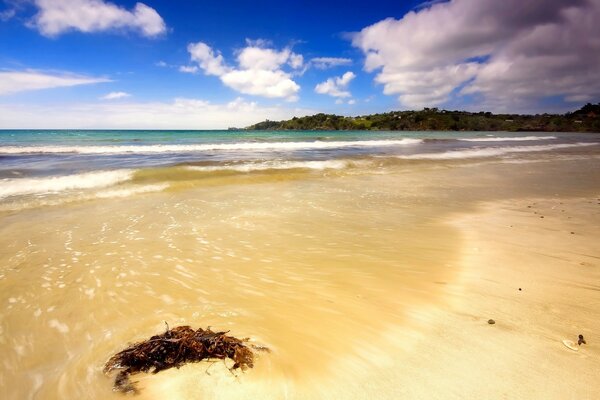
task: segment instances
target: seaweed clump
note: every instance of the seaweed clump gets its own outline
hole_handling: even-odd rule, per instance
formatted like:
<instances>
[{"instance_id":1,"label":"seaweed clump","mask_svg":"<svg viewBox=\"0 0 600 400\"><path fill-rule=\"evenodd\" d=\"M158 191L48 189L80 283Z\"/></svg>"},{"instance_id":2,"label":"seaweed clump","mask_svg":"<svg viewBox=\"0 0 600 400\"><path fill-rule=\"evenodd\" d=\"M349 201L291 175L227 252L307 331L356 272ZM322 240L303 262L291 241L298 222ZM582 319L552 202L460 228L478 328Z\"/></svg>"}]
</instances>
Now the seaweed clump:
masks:
<instances>
[{"instance_id":1,"label":"seaweed clump","mask_svg":"<svg viewBox=\"0 0 600 400\"><path fill-rule=\"evenodd\" d=\"M229 332L212 332L210 328L194 330L188 326L181 326L169 329L168 325L165 333L153 336L149 339L132 345L111 357L105 365L104 370L107 374L115 370L120 370L115 379L114 390L126 393L130 392L137 393L137 389L129 379L130 375L140 372L149 372L156 373L173 367L178 368L184 364L212 359L232 359L234 364L231 370L239 369L244 370L253 367L254 354L245 343L249 339L239 339L225 334Z\"/></svg>"}]
</instances>

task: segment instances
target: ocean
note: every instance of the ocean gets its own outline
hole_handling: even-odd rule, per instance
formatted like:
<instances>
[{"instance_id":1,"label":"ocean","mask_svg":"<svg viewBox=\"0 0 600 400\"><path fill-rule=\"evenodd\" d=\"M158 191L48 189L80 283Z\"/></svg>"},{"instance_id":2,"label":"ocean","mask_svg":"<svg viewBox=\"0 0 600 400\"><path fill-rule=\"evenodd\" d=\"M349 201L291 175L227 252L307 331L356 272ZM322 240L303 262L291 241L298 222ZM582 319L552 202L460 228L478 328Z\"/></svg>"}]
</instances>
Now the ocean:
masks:
<instances>
[{"instance_id":1,"label":"ocean","mask_svg":"<svg viewBox=\"0 0 600 400\"><path fill-rule=\"evenodd\" d=\"M464 248L472 251L463 234L447 221L459 214L475 212L482 203L535 198L596 196L599 185L600 137L596 134L507 132L339 132L5 130L0 132L0 315L0 399L118 398L102 368L110 356L130 343L164 331L166 326L214 327L272 350L259 356L253 369L234 377L221 364L210 367L200 364L135 378L142 389L139 398L297 398L401 398L396 366L432 325L427 309L460 300L455 282L460 276Z\"/></svg>"},{"instance_id":2,"label":"ocean","mask_svg":"<svg viewBox=\"0 0 600 400\"><path fill-rule=\"evenodd\" d=\"M336 131L297 132L211 131L86 131L0 130L0 207L15 207L27 200L35 202L42 196L47 199L61 196L122 195L164 190L182 181L202 185L203 180L212 178L217 174L225 175L297 171L355 170L360 168L381 169L391 165L407 164L414 160L455 160L496 158L509 159L527 158L530 153L545 154L568 149L575 150L598 144L597 135L577 134L463 132L342 132ZM109 192L109 188L119 188L119 191Z\"/></svg>"}]
</instances>

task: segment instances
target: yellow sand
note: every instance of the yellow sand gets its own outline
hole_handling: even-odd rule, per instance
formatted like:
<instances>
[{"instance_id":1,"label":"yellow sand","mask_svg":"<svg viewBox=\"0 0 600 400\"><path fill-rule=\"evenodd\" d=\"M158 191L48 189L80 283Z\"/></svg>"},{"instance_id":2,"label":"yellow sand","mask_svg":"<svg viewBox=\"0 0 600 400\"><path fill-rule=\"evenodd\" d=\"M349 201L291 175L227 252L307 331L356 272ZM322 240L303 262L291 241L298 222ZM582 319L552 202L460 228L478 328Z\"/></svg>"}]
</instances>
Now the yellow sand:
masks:
<instances>
[{"instance_id":1,"label":"yellow sand","mask_svg":"<svg viewBox=\"0 0 600 400\"><path fill-rule=\"evenodd\" d=\"M439 304L411 309L406 324L382 332L372 340L358 344L361 348L338 356L338 360L330 366L328 374L319 374L308 380L282 382L268 367L268 357L259 359L259 379L245 375L236 380L222 370L212 369L210 379L203 374L206 367L190 366L179 372L171 371L160 378L148 378L149 388L142 398L157 398L168 393L173 398L195 398L199 392L205 398L227 399L240 398L287 398L310 399L360 398L387 399L595 399L600 391L598 376L600 369L600 261L600 250L596 240L600 234L600 207L596 198L570 199L524 199L483 204L473 213L455 215L447 222L460 230L464 245L456 269L458 278L444 285L444 295ZM577 340L578 334L583 334L587 342L576 353L562 344L563 339ZM488 324L488 319L494 319L495 325Z\"/></svg>"},{"instance_id":2,"label":"yellow sand","mask_svg":"<svg viewBox=\"0 0 600 400\"><path fill-rule=\"evenodd\" d=\"M130 341L142 339L165 328L163 322L229 329L232 334L270 347L273 353L260 355L255 368L235 378L221 363L191 365L153 375L138 375L141 399L594 399L599 391L600 295L600 203L597 192L600 159L591 157L571 160L546 160L529 164L458 162L393 166L383 171L356 171L335 177L320 172L288 180L283 177L267 181L190 188L127 198L75 202L0 214L0 354L0 399L120 398L111 389L112 381L101 373L104 361ZM588 343L575 352L562 345L562 339L576 340L583 333Z\"/></svg>"}]
</instances>

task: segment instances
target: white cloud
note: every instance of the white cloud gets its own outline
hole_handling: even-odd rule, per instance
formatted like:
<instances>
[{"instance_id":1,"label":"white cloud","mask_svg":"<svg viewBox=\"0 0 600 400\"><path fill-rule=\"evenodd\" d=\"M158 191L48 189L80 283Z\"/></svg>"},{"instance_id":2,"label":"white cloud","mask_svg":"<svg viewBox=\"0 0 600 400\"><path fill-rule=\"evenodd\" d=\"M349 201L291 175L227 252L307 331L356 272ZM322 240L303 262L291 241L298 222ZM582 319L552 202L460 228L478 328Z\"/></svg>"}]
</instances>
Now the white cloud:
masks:
<instances>
[{"instance_id":1,"label":"white cloud","mask_svg":"<svg viewBox=\"0 0 600 400\"><path fill-rule=\"evenodd\" d=\"M302 68L304 64L304 61L303 56L299 54L291 53L290 56L288 64L289 64L291 68L296 69Z\"/></svg>"},{"instance_id":2,"label":"white cloud","mask_svg":"<svg viewBox=\"0 0 600 400\"><path fill-rule=\"evenodd\" d=\"M75 30L88 33L123 29L136 30L143 36L152 37L157 36L166 32L166 26L161 16L152 8L142 3L137 3L132 11L103 0L35 0L38 12L29 24L40 31L43 35L53 37L68 31Z\"/></svg>"},{"instance_id":3,"label":"white cloud","mask_svg":"<svg viewBox=\"0 0 600 400\"><path fill-rule=\"evenodd\" d=\"M25 128L38 129L158 129L225 129L232 126L243 127L268 119L280 120L298 116L314 114L315 110L279 106L265 107L253 102L238 98L228 103L216 104L200 99L179 98L169 102L87 103L41 105L23 104L0 104L0 128L13 129Z\"/></svg>"},{"instance_id":4,"label":"white cloud","mask_svg":"<svg viewBox=\"0 0 600 400\"><path fill-rule=\"evenodd\" d=\"M120 91L118 92L111 92L105 95L100 98L102 100L114 100L121 99L129 97L131 97L131 94L124 92Z\"/></svg>"},{"instance_id":5,"label":"white cloud","mask_svg":"<svg viewBox=\"0 0 600 400\"><path fill-rule=\"evenodd\" d=\"M317 57L310 60L312 65L319 69L326 69L335 67L340 66L347 66L352 64L352 60L348 58L326 57Z\"/></svg>"},{"instance_id":6,"label":"white cloud","mask_svg":"<svg viewBox=\"0 0 600 400\"><path fill-rule=\"evenodd\" d=\"M356 100L352 99L351 99L346 102L340 98L338 98L335 100L335 104L338 105L345 104L352 105L356 104Z\"/></svg>"},{"instance_id":7,"label":"white cloud","mask_svg":"<svg viewBox=\"0 0 600 400\"><path fill-rule=\"evenodd\" d=\"M56 73L33 70L23 70L21 71L0 71L0 95L12 94L17 92L66 87L106 82L110 82L108 78L91 77L66 73Z\"/></svg>"},{"instance_id":8,"label":"white cloud","mask_svg":"<svg viewBox=\"0 0 600 400\"><path fill-rule=\"evenodd\" d=\"M251 41L247 40L248 46L240 50L237 55L238 68L227 65L222 55L203 42L192 43L187 46L192 59L208 75L218 76L225 85L241 93L272 98L284 98L292 101L297 99L297 94L300 88L298 84L291 79L292 75L283 69L286 65L295 70L303 66L303 55L296 54L287 48L280 51L275 49L262 47L268 43L264 41Z\"/></svg>"},{"instance_id":9,"label":"white cloud","mask_svg":"<svg viewBox=\"0 0 600 400\"><path fill-rule=\"evenodd\" d=\"M196 66L180 66L178 69L180 72L193 74L198 72L199 70L200 69Z\"/></svg>"},{"instance_id":10,"label":"white cloud","mask_svg":"<svg viewBox=\"0 0 600 400\"><path fill-rule=\"evenodd\" d=\"M429 2L426 8L407 13L401 20L387 19L365 28L353 37L353 44L366 54L365 67L366 71L377 71L375 81L384 85L384 93L398 95L401 103L410 107L437 105L450 101L455 94L473 94L482 97L480 106L501 111L525 111L532 108L546 96L562 96L570 99L581 98L598 98L600 94L600 14L600 1L590 0L523 1L519 0L455 0L448 2Z\"/></svg>"},{"instance_id":11,"label":"white cloud","mask_svg":"<svg viewBox=\"0 0 600 400\"><path fill-rule=\"evenodd\" d=\"M9 20L15 16L16 12L16 10L14 9L7 9L0 12L0 21L4 22Z\"/></svg>"},{"instance_id":12,"label":"white cloud","mask_svg":"<svg viewBox=\"0 0 600 400\"><path fill-rule=\"evenodd\" d=\"M205 74L210 75L221 76L227 73L230 69L225 64L223 57L220 53L215 53L209 46L202 42L190 43L187 48L191 56L191 60L197 62L200 67L205 71Z\"/></svg>"},{"instance_id":13,"label":"white cloud","mask_svg":"<svg viewBox=\"0 0 600 400\"><path fill-rule=\"evenodd\" d=\"M354 79L356 75L353 72L349 71L338 77L334 77L330 78L323 82L318 84L315 88L315 92L322 94L326 94L335 97L350 97L351 93L346 90L350 82Z\"/></svg>"}]
</instances>

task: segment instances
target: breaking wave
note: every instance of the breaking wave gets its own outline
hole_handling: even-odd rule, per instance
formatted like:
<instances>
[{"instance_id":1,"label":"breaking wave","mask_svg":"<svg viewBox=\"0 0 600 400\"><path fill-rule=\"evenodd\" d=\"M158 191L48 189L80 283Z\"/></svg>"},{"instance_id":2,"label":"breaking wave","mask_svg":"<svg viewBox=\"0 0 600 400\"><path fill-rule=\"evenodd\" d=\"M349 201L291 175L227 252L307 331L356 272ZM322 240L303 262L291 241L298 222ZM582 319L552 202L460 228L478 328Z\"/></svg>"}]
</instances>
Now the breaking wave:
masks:
<instances>
[{"instance_id":1,"label":"breaking wave","mask_svg":"<svg viewBox=\"0 0 600 400\"><path fill-rule=\"evenodd\" d=\"M560 149L596 145L596 143L575 143L573 144L539 145L506 147L496 147L471 149L455 150L437 153L425 153L401 156L397 158L408 159L441 160L476 158L499 156L512 153L522 153L548 151Z\"/></svg>"},{"instance_id":2,"label":"breaking wave","mask_svg":"<svg viewBox=\"0 0 600 400\"><path fill-rule=\"evenodd\" d=\"M186 168L189 170L206 172L221 171L229 171L246 172L270 170L301 169L323 170L328 169L341 169L346 167L350 164L346 161L340 160L310 161L286 161L276 160L274 161L253 162L236 164L228 164L205 166L190 166Z\"/></svg>"},{"instance_id":3,"label":"breaking wave","mask_svg":"<svg viewBox=\"0 0 600 400\"><path fill-rule=\"evenodd\" d=\"M552 140L558 138L555 136L525 136L521 137L496 137L474 138L462 138L458 139L459 141L478 142L484 142L507 141L525 141L548 140Z\"/></svg>"},{"instance_id":4,"label":"breaking wave","mask_svg":"<svg viewBox=\"0 0 600 400\"><path fill-rule=\"evenodd\" d=\"M0 146L0 154L57 154L66 153L89 154L134 154L167 153L197 152L208 151L263 150L282 150L332 149L354 147L379 147L409 145L421 143L420 139L405 138L396 140L371 140L349 141L324 141L302 142L249 142L204 144L150 145L95 146Z\"/></svg>"},{"instance_id":5,"label":"breaking wave","mask_svg":"<svg viewBox=\"0 0 600 400\"><path fill-rule=\"evenodd\" d=\"M101 188L106 187L132 179L134 172L133 170L116 170L112 171L106 171L90 172L71 175L34 178L0 179L0 199L11 196L53 193L69 190Z\"/></svg>"}]
</instances>

